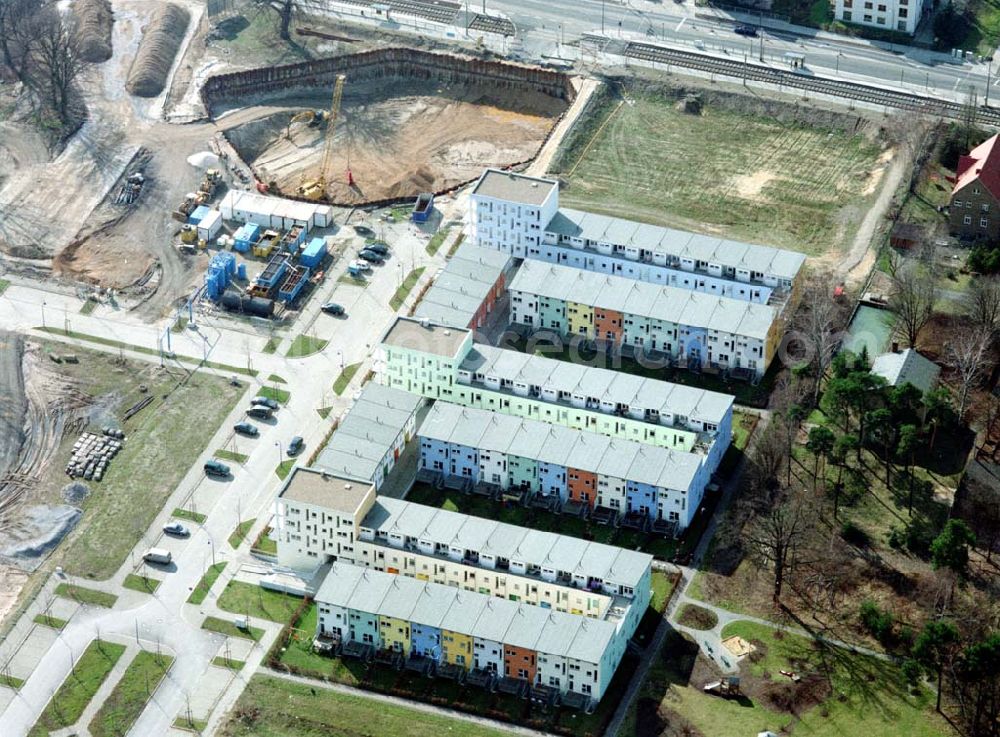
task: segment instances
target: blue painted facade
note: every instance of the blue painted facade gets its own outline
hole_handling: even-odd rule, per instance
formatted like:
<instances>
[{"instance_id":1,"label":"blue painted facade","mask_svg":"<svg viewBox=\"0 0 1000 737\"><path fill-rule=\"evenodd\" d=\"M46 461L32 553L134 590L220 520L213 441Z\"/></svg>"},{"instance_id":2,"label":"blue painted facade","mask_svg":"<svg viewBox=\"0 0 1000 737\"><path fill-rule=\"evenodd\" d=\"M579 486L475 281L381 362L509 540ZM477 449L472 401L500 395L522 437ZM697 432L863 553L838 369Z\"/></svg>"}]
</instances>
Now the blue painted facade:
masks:
<instances>
[{"instance_id":1,"label":"blue painted facade","mask_svg":"<svg viewBox=\"0 0 1000 737\"><path fill-rule=\"evenodd\" d=\"M543 462L539 462L537 468L539 487L542 494L547 496L558 495L562 501L566 501L568 493L567 482L567 470L565 466Z\"/></svg>"},{"instance_id":2,"label":"blue painted facade","mask_svg":"<svg viewBox=\"0 0 1000 737\"><path fill-rule=\"evenodd\" d=\"M479 473L479 464L478 449L458 444L448 444L449 471L451 475L469 478L478 479Z\"/></svg>"},{"instance_id":3,"label":"blue painted facade","mask_svg":"<svg viewBox=\"0 0 1000 737\"><path fill-rule=\"evenodd\" d=\"M420 437L420 468L444 473L448 473L450 469L448 461L448 443L442 441Z\"/></svg>"},{"instance_id":4,"label":"blue painted facade","mask_svg":"<svg viewBox=\"0 0 1000 737\"><path fill-rule=\"evenodd\" d=\"M377 615L367 613L354 610L350 610L349 615L349 626L350 636L353 640L374 645L376 647L380 647L379 621Z\"/></svg>"},{"instance_id":5,"label":"blue painted facade","mask_svg":"<svg viewBox=\"0 0 1000 737\"><path fill-rule=\"evenodd\" d=\"M413 622L411 628L411 653L424 656L439 661L441 657L441 629L419 624Z\"/></svg>"},{"instance_id":6,"label":"blue painted facade","mask_svg":"<svg viewBox=\"0 0 1000 737\"><path fill-rule=\"evenodd\" d=\"M630 513L639 512L644 506L649 517L655 517L657 508L658 496L658 488L652 485L627 480L626 489L627 511Z\"/></svg>"},{"instance_id":7,"label":"blue painted facade","mask_svg":"<svg viewBox=\"0 0 1000 737\"><path fill-rule=\"evenodd\" d=\"M700 364L707 360L706 347L707 343L706 338L706 331L700 328L688 327L688 334L682 337L683 355L690 361L695 361Z\"/></svg>"}]
</instances>

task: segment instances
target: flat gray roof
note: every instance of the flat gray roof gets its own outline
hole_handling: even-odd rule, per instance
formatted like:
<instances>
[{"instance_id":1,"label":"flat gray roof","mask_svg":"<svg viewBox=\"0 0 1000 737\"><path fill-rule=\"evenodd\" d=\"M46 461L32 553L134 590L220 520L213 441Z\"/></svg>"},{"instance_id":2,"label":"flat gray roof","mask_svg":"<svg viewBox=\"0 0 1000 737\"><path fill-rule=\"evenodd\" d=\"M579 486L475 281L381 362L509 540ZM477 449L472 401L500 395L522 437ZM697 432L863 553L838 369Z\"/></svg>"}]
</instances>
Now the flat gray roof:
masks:
<instances>
[{"instance_id":1,"label":"flat gray roof","mask_svg":"<svg viewBox=\"0 0 1000 737\"><path fill-rule=\"evenodd\" d=\"M670 323L739 335L765 340L777 313L771 306L701 292L656 284L539 261L525 260L510 285L510 292L522 292L548 298L630 313L638 316ZM631 295L646 300L642 305L625 303Z\"/></svg>"},{"instance_id":2,"label":"flat gray roof","mask_svg":"<svg viewBox=\"0 0 1000 737\"><path fill-rule=\"evenodd\" d=\"M384 345L428 353L448 358L456 358L463 343L471 332L463 327L452 327L436 324L432 321L425 321L424 325L419 318L411 318L399 316L382 339Z\"/></svg>"},{"instance_id":3,"label":"flat gray roof","mask_svg":"<svg viewBox=\"0 0 1000 737\"><path fill-rule=\"evenodd\" d=\"M537 206L541 206L549 194L554 189L558 190L558 183L553 180L545 179L494 169L487 169L481 176L472 193L516 203Z\"/></svg>"},{"instance_id":4,"label":"flat gray roof","mask_svg":"<svg viewBox=\"0 0 1000 737\"><path fill-rule=\"evenodd\" d=\"M371 481L335 475L319 469L300 467L294 467L279 493L279 497L290 501L326 507L348 514L356 513L362 501L372 488Z\"/></svg>"},{"instance_id":5,"label":"flat gray roof","mask_svg":"<svg viewBox=\"0 0 1000 737\"><path fill-rule=\"evenodd\" d=\"M500 278L510 267L512 259L507 253L479 247L469 242L462 244L436 278L419 303L414 316L419 318L423 317L438 323L464 328L468 326L490 291Z\"/></svg>"}]
</instances>

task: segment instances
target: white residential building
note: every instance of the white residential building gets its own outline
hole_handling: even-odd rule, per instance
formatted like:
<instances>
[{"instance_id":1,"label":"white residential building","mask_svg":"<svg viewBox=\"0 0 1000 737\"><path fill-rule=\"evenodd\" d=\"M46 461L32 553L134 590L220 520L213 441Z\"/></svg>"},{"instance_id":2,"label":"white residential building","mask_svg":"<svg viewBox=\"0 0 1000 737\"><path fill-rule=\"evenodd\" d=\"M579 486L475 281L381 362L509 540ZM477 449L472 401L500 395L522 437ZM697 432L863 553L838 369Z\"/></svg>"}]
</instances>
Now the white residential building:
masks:
<instances>
[{"instance_id":1,"label":"white residential building","mask_svg":"<svg viewBox=\"0 0 1000 737\"><path fill-rule=\"evenodd\" d=\"M850 23L910 34L914 34L923 14L923 0L835 0L835 16L837 20Z\"/></svg>"}]
</instances>

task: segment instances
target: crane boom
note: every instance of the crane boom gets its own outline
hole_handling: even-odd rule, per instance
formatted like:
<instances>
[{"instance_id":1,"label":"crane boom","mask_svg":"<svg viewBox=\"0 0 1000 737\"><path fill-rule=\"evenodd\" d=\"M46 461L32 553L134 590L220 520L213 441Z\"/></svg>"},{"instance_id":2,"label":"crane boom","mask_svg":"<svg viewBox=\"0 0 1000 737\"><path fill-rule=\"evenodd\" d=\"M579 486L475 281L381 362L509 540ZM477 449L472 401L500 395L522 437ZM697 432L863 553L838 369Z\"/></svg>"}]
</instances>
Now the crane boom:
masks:
<instances>
[{"instance_id":1,"label":"crane boom","mask_svg":"<svg viewBox=\"0 0 1000 737\"><path fill-rule=\"evenodd\" d=\"M339 115L344 84L346 79L345 75L337 75L330 108L327 117L327 126L325 136L323 153L318 177L315 181L304 183L297 192L309 200L322 200L327 194L327 187L331 180L330 175L330 168L333 156L333 143L337 119Z\"/></svg>"}]
</instances>

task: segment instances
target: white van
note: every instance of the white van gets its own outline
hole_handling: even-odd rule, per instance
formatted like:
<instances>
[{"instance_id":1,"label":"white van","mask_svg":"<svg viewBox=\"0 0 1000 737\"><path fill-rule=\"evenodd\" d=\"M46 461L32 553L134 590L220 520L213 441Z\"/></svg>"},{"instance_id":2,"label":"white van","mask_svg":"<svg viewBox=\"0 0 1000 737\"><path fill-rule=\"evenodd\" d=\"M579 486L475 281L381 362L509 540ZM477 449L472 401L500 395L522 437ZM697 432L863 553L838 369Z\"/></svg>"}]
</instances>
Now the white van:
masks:
<instances>
[{"instance_id":1,"label":"white van","mask_svg":"<svg viewBox=\"0 0 1000 737\"><path fill-rule=\"evenodd\" d=\"M143 559L147 562L166 565L172 563L172 555L170 551L159 548L152 548L143 553Z\"/></svg>"}]
</instances>

